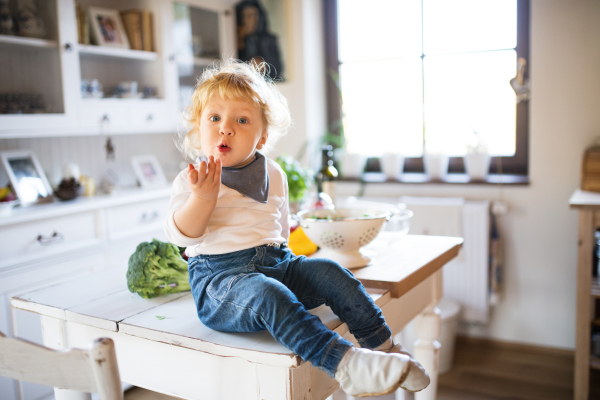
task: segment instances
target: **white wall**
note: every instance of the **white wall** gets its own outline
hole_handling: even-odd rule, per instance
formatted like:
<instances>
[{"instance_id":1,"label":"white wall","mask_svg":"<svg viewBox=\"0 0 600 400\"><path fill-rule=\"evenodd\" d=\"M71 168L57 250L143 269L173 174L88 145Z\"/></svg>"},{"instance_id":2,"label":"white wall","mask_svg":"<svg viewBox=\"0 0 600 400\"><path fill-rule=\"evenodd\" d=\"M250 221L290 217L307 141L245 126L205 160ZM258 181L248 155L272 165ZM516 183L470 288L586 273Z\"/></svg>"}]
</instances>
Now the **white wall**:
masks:
<instances>
[{"instance_id":1,"label":"white wall","mask_svg":"<svg viewBox=\"0 0 600 400\"><path fill-rule=\"evenodd\" d=\"M600 2L592 0L531 0L531 53L532 99L530 103L530 184L526 186L371 184L367 186L365 196L378 196L423 195L428 196L460 196L471 199L503 199L509 204L510 212L501 219L500 227L504 240L505 262L505 286L504 297L492 313L491 323L485 327L470 327L469 333L499 340L570 349L574 348L576 292L577 213L568 208L568 198L579 185L581 157L584 149L600 131ZM354 184L341 184L338 191L343 195L357 195L360 187Z\"/></svg>"}]
</instances>

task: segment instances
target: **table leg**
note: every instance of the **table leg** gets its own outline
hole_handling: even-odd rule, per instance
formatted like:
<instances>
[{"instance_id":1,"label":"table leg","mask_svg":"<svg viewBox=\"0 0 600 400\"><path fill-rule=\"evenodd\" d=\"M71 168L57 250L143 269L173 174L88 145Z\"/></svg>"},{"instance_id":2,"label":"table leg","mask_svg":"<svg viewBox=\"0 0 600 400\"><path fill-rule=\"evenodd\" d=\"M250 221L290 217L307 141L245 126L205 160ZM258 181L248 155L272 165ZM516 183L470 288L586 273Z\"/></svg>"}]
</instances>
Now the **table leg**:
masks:
<instances>
[{"instance_id":1,"label":"table leg","mask_svg":"<svg viewBox=\"0 0 600 400\"><path fill-rule=\"evenodd\" d=\"M594 214L593 210L587 209L580 209L579 214L578 261L577 276L576 331L576 344L574 370L574 400L587 400L589 396L589 380L590 330L590 324L592 319L591 312L591 296L592 256L593 249L594 227Z\"/></svg>"},{"instance_id":2,"label":"table leg","mask_svg":"<svg viewBox=\"0 0 600 400\"><path fill-rule=\"evenodd\" d=\"M415 400L436 400L438 378L439 362L439 353L441 345L437 340L441 333L441 323L440 310L433 305L431 305L415 319L415 333L417 337L414 347L414 356L421 364L429 374L431 381L430 385L422 391L415 393Z\"/></svg>"},{"instance_id":3,"label":"table leg","mask_svg":"<svg viewBox=\"0 0 600 400\"><path fill-rule=\"evenodd\" d=\"M65 325L64 321L56 318L40 315L42 328L43 344L47 347L57 350L63 350L69 347L66 339L65 330ZM55 400L91 400L91 394L89 393L73 390L54 388Z\"/></svg>"}]
</instances>

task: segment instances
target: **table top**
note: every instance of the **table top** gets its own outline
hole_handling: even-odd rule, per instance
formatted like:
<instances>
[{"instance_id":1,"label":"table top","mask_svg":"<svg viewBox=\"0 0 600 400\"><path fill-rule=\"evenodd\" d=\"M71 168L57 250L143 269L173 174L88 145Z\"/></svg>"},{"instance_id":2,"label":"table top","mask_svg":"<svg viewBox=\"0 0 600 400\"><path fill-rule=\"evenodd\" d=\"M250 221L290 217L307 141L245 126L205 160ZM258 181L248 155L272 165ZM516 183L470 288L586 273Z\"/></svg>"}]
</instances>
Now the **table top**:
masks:
<instances>
[{"instance_id":1,"label":"table top","mask_svg":"<svg viewBox=\"0 0 600 400\"><path fill-rule=\"evenodd\" d=\"M250 361L290 367L299 366L302 361L292 352L275 341L268 332L232 334L215 331L204 326L198 319L194 302L190 291L145 300L127 289L125 273L123 269L116 268L111 270L82 277L13 297L10 304L16 308L109 331L122 333L147 339L176 344L184 347L220 355L242 357ZM399 297L424 280L457 255L463 238L406 235L402 237L391 235L381 235L368 248L377 252L372 265L352 271L364 284L377 305L381 307L395 297ZM322 306L310 311L320 318L327 327L343 335L348 331L347 325L342 323L327 306Z\"/></svg>"},{"instance_id":2,"label":"table top","mask_svg":"<svg viewBox=\"0 0 600 400\"><path fill-rule=\"evenodd\" d=\"M600 207L600 193L580 190L582 189L577 189L573 194L569 200L569 205L576 208L589 207Z\"/></svg>"},{"instance_id":3,"label":"table top","mask_svg":"<svg viewBox=\"0 0 600 400\"><path fill-rule=\"evenodd\" d=\"M448 262L457 256L463 242L463 238L457 237L413 235L399 235L392 232L384 231L370 244L363 249L374 253L373 260L369 266L351 270L356 278L360 280L365 287L386 289L390 291L393 298L399 298L442 267Z\"/></svg>"}]
</instances>

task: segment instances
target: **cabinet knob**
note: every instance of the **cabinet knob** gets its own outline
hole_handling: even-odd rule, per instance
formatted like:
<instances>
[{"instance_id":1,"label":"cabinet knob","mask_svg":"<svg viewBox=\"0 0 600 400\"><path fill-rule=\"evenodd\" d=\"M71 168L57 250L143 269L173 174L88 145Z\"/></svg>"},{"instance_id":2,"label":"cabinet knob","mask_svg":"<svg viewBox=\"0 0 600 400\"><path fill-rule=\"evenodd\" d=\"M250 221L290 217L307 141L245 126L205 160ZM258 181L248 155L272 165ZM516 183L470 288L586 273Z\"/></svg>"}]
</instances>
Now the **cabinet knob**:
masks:
<instances>
[{"instance_id":1,"label":"cabinet knob","mask_svg":"<svg viewBox=\"0 0 600 400\"><path fill-rule=\"evenodd\" d=\"M159 215L158 211L154 210L152 213L148 213L144 212L141 217L141 222L144 223L150 223L158 219Z\"/></svg>"},{"instance_id":2,"label":"cabinet knob","mask_svg":"<svg viewBox=\"0 0 600 400\"><path fill-rule=\"evenodd\" d=\"M153 119L153 114L148 114L147 119L148 123L149 122L153 121L154 117Z\"/></svg>"},{"instance_id":3,"label":"cabinet knob","mask_svg":"<svg viewBox=\"0 0 600 400\"><path fill-rule=\"evenodd\" d=\"M39 234L36 240L43 246L47 246L60 243L64 240L64 236L60 233L56 231L54 231L52 235L48 237L41 234Z\"/></svg>"},{"instance_id":4,"label":"cabinet knob","mask_svg":"<svg viewBox=\"0 0 600 400\"><path fill-rule=\"evenodd\" d=\"M169 55L168 59L170 62L174 62L175 60L175 56L176 55L173 54Z\"/></svg>"},{"instance_id":5,"label":"cabinet knob","mask_svg":"<svg viewBox=\"0 0 600 400\"><path fill-rule=\"evenodd\" d=\"M69 53L73 51L73 45L70 43L66 43L64 46L65 51Z\"/></svg>"},{"instance_id":6,"label":"cabinet knob","mask_svg":"<svg viewBox=\"0 0 600 400\"><path fill-rule=\"evenodd\" d=\"M104 114L101 119L101 122L106 123L110 122L110 118L109 118L108 114Z\"/></svg>"}]
</instances>

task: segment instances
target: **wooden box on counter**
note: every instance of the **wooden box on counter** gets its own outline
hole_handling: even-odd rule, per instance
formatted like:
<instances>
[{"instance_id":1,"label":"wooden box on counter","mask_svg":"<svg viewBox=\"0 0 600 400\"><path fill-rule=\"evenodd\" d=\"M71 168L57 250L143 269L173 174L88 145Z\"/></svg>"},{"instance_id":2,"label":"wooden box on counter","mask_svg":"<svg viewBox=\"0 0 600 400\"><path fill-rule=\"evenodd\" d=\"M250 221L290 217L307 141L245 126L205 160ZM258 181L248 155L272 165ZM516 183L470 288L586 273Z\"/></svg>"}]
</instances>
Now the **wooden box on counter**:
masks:
<instances>
[{"instance_id":1,"label":"wooden box on counter","mask_svg":"<svg viewBox=\"0 0 600 400\"><path fill-rule=\"evenodd\" d=\"M587 148L584 153L582 165L581 184L581 190L596 192L600 192L600 146Z\"/></svg>"}]
</instances>

